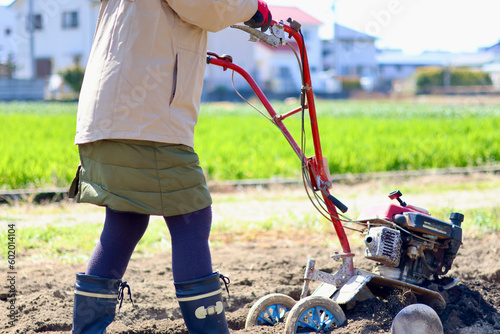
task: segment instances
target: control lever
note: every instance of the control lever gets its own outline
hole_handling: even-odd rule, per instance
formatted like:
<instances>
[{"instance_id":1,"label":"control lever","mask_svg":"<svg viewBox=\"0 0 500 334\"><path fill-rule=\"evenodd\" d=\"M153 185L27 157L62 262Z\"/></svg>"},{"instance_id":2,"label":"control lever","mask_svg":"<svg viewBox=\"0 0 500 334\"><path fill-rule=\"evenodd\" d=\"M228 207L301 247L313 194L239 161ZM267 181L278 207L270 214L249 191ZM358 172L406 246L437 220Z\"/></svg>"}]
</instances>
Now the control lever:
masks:
<instances>
[{"instance_id":1,"label":"control lever","mask_svg":"<svg viewBox=\"0 0 500 334\"><path fill-rule=\"evenodd\" d=\"M397 191L394 191L389 194L389 198L392 200L396 199L400 204L401 206L406 207L430 216L431 214L426 209L416 206L408 204L401 199L402 194L399 190L395 190Z\"/></svg>"},{"instance_id":2,"label":"control lever","mask_svg":"<svg viewBox=\"0 0 500 334\"><path fill-rule=\"evenodd\" d=\"M404 202L400 197L402 196L402 192L401 194L400 190L395 190L397 191L394 191L389 194L389 198L392 200L397 199L401 206L405 207L407 206L406 202Z\"/></svg>"},{"instance_id":3,"label":"control lever","mask_svg":"<svg viewBox=\"0 0 500 334\"><path fill-rule=\"evenodd\" d=\"M342 203L342 202L332 195L330 194L328 194L327 197L330 201L336 207L343 213L347 212L348 211L348 207Z\"/></svg>"}]
</instances>

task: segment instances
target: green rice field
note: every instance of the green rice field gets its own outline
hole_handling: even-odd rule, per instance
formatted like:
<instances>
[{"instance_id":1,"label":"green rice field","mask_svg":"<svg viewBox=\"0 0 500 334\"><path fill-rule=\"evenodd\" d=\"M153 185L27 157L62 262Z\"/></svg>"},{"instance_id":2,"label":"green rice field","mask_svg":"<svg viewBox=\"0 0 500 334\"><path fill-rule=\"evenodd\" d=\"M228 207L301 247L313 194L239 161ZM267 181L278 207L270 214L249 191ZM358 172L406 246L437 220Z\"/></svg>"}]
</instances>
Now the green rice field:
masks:
<instances>
[{"instance_id":1,"label":"green rice field","mask_svg":"<svg viewBox=\"0 0 500 334\"><path fill-rule=\"evenodd\" d=\"M500 106L495 104L471 105L451 105L417 104L409 102L341 101L321 100L316 102L323 154L328 160L331 174L357 173L496 165L500 162ZM48 187L65 187L71 182L78 164L78 152L73 143L76 119L76 103L0 103L0 190ZM249 179L296 178L300 177L300 162L279 130L269 121L245 103L203 103L198 125L196 129L195 147L208 179L217 181ZM300 142L301 118L299 114L284 121L296 140ZM294 109L297 105L288 105L283 102L273 102L276 112L281 113ZM306 154L310 156L313 152L312 140L306 130ZM306 116L305 125L309 129L309 120Z\"/></svg>"}]
</instances>

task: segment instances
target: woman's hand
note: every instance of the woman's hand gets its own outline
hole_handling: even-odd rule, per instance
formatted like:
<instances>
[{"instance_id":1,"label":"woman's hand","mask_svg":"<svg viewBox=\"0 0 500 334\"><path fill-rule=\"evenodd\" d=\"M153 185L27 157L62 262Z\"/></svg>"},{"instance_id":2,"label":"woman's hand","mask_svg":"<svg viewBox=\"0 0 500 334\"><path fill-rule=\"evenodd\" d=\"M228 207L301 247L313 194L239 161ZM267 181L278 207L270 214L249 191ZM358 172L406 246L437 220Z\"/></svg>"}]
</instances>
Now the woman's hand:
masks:
<instances>
[{"instance_id":1,"label":"woman's hand","mask_svg":"<svg viewBox=\"0 0 500 334\"><path fill-rule=\"evenodd\" d=\"M258 7L257 11L254 15L250 20L244 22L244 25L245 24L253 28L261 28L261 31L265 32L271 24L272 18L271 12L269 10L267 3L261 0L258 0Z\"/></svg>"}]
</instances>

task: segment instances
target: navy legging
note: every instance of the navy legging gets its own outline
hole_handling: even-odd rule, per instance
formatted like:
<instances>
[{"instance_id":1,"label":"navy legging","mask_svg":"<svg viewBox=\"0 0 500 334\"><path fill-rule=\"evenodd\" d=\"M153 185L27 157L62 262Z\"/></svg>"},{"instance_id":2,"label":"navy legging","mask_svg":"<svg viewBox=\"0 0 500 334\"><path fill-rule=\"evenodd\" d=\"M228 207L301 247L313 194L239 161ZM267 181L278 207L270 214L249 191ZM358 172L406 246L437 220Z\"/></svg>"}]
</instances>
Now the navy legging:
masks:
<instances>
[{"instance_id":1,"label":"navy legging","mask_svg":"<svg viewBox=\"0 0 500 334\"><path fill-rule=\"evenodd\" d=\"M101 236L91 256L87 266L86 274L109 278L121 279L125 272L135 247L146 231L149 221L149 215L129 212L122 212L106 208L106 216ZM211 227L212 214L210 206L198 211L178 216L164 217L170 232L172 248L172 270L175 283L191 280L212 274L212 265L208 241Z\"/></svg>"}]
</instances>

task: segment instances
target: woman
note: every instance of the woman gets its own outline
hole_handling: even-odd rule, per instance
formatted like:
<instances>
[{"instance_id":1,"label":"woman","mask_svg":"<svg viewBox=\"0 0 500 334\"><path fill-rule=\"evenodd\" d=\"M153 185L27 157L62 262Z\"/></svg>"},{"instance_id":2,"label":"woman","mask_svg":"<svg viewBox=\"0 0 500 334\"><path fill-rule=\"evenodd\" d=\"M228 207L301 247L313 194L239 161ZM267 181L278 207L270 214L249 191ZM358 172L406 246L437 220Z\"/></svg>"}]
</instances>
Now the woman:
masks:
<instances>
[{"instance_id":1,"label":"woman","mask_svg":"<svg viewBox=\"0 0 500 334\"><path fill-rule=\"evenodd\" d=\"M163 216L170 231L172 243L172 266L177 298L189 333L229 333L222 304L220 273L213 272L208 241L211 225L211 197L193 145L194 127L197 121L206 60L207 31L215 32L241 21L265 31L271 22L271 15L265 2L258 0L102 0L92 48L80 96L75 144L79 146L81 164L70 193L79 201L107 207L102 234L90 258L85 273L78 273L76 278L73 320L73 333L105 333L105 329L114 320L117 297L128 285L121 281L135 247L145 232L151 215Z\"/></svg>"}]
</instances>

